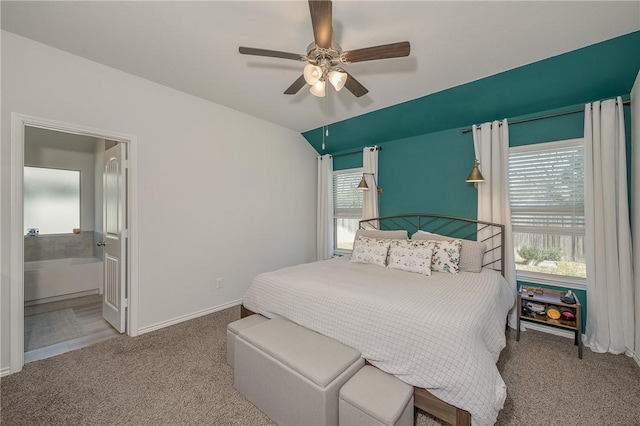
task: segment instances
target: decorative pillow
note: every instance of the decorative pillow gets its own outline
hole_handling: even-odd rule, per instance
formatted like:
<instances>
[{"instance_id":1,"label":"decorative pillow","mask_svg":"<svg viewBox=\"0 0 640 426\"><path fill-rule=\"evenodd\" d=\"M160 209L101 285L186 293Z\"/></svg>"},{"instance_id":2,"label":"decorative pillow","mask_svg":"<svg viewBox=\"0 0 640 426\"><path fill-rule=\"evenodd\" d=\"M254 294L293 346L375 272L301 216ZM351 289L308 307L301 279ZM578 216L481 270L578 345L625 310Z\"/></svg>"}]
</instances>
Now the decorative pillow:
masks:
<instances>
[{"instance_id":1,"label":"decorative pillow","mask_svg":"<svg viewBox=\"0 0 640 426\"><path fill-rule=\"evenodd\" d=\"M396 230L390 231L386 230L364 229L358 229L355 236L354 243L360 236L365 237L380 239L397 240L395 239L404 240L408 240L408 232L405 230Z\"/></svg>"},{"instance_id":2,"label":"decorative pillow","mask_svg":"<svg viewBox=\"0 0 640 426\"><path fill-rule=\"evenodd\" d=\"M428 241L422 241L392 240L390 244L388 263L387 268L396 269L423 274L429 276L431 275L431 265L433 250L433 245Z\"/></svg>"},{"instance_id":3,"label":"decorative pillow","mask_svg":"<svg viewBox=\"0 0 640 426\"><path fill-rule=\"evenodd\" d=\"M356 239L350 260L350 262L365 263L375 264L381 266L386 266L386 260L390 244L390 240L365 237L360 236Z\"/></svg>"},{"instance_id":4,"label":"decorative pillow","mask_svg":"<svg viewBox=\"0 0 640 426\"><path fill-rule=\"evenodd\" d=\"M459 270L460 251L462 244L462 240L458 239L453 240L444 240L438 241L430 240L426 241L433 247L433 251L431 267L432 270L457 274Z\"/></svg>"},{"instance_id":5,"label":"decorative pillow","mask_svg":"<svg viewBox=\"0 0 640 426\"><path fill-rule=\"evenodd\" d=\"M481 271L485 252L487 247L486 243L470 240L462 239L462 246L460 254L459 270L478 273ZM436 241L447 240L453 240L453 238L424 231L418 231L411 236L411 240L432 240Z\"/></svg>"}]
</instances>

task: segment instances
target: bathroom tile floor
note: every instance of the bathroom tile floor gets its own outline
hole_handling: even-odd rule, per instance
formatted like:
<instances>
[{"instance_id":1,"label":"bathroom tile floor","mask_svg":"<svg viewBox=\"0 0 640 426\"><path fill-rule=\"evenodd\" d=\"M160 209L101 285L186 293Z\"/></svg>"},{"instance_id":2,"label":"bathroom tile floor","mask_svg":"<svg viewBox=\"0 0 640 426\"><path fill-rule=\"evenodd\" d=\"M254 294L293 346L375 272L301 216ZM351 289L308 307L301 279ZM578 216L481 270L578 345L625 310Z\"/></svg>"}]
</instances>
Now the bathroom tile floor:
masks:
<instances>
[{"instance_id":1,"label":"bathroom tile floor","mask_svg":"<svg viewBox=\"0 0 640 426\"><path fill-rule=\"evenodd\" d=\"M83 331L82 336L58 343L29 351L24 353L24 362L26 363L47 358L97 343L119 335L119 333L106 322L102 317L102 295L94 295L79 298L25 307L25 316L67 309L72 309L76 318L81 325Z\"/></svg>"}]
</instances>

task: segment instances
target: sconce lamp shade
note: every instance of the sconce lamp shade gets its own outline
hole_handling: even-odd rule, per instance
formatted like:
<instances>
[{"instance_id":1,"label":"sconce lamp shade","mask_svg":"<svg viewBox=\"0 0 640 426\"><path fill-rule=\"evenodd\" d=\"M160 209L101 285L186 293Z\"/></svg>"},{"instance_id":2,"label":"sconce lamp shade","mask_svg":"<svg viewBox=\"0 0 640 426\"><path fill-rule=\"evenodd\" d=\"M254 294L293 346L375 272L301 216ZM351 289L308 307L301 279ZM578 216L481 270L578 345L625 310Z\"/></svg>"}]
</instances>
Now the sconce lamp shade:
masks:
<instances>
[{"instance_id":1,"label":"sconce lamp shade","mask_svg":"<svg viewBox=\"0 0 640 426\"><path fill-rule=\"evenodd\" d=\"M369 190L369 188L366 182L365 177L364 175L363 175L361 180L357 187L358 190Z\"/></svg>"},{"instance_id":2,"label":"sconce lamp shade","mask_svg":"<svg viewBox=\"0 0 640 426\"><path fill-rule=\"evenodd\" d=\"M484 182L485 180L479 169L479 161L475 158L473 167L469 175L466 180L466 182L471 183L475 183Z\"/></svg>"},{"instance_id":3,"label":"sconce lamp shade","mask_svg":"<svg viewBox=\"0 0 640 426\"><path fill-rule=\"evenodd\" d=\"M316 83L311 86L310 91L314 96L319 97L324 97L326 93L326 86L324 81L319 79Z\"/></svg>"},{"instance_id":4,"label":"sconce lamp shade","mask_svg":"<svg viewBox=\"0 0 640 426\"><path fill-rule=\"evenodd\" d=\"M372 173L364 173L362 178L356 189L365 191L369 190L369 187L364 176L368 174L372 176L376 185L376 187L378 194L381 194L383 191L381 187L377 186L377 182L375 180L375 175Z\"/></svg>"},{"instance_id":5,"label":"sconce lamp shade","mask_svg":"<svg viewBox=\"0 0 640 426\"><path fill-rule=\"evenodd\" d=\"M331 84L332 84L336 91L340 91L344 86L346 82L348 74L340 70L333 70L328 73L328 77Z\"/></svg>"},{"instance_id":6,"label":"sconce lamp shade","mask_svg":"<svg viewBox=\"0 0 640 426\"><path fill-rule=\"evenodd\" d=\"M303 73L305 81L310 85L314 85L321 78L323 74L322 68L314 64L308 63L305 67Z\"/></svg>"}]
</instances>

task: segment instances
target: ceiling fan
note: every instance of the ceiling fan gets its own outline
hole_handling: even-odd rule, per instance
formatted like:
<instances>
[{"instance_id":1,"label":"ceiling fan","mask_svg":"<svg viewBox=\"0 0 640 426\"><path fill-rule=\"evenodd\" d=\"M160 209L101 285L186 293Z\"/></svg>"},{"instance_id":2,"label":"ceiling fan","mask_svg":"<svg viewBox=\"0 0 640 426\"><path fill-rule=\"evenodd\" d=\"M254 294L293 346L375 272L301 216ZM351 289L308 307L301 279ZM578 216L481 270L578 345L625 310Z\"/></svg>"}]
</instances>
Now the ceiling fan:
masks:
<instances>
[{"instance_id":1,"label":"ceiling fan","mask_svg":"<svg viewBox=\"0 0 640 426\"><path fill-rule=\"evenodd\" d=\"M343 51L339 45L332 41L332 2L328 0L308 0L314 36L314 42L308 45L306 55L264 49L245 47L239 47L239 53L243 54L287 59L307 62L303 73L283 94L294 95L306 84L311 85L310 92L317 97L324 97L326 93L326 84L328 80L337 92L345 87L358 98L364 95L369 91L340 65L344 64L408 56L410 52L410 43L407 41L347 51Z\"/></svg>"}]
</instances>

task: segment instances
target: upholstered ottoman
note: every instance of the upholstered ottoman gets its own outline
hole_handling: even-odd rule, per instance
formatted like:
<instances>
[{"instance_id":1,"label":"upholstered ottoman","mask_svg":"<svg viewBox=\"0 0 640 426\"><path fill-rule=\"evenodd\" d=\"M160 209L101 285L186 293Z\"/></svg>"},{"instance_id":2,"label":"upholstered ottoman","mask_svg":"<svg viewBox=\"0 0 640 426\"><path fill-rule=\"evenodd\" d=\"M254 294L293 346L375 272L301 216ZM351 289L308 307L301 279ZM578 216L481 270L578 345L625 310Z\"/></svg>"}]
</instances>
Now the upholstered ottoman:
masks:
<instances>
[{"instance_id":1,"label":"upholstered ottoman","mask_svg":"<svg viewBox=\"0 0 640 426\"><path fill-rule=\"evenodd\" d=\"M264 322L269 320L267 318L261 315L255 314L230 323L227 325L226 348L227 362L233 369L234 365L234 357L235 341L236 337L240 331Z\"/></svg>"},{"instance_id":2,"label":"upholstered ottoman","mask_svg":"<svg viewBox=\"0 0 640 426\"><path fill-rule=\"evenodd\" d=\"M359 352L334 340L299 326L283 318L276 318L240 331L235 343L235 359L234 382L236 389L241 393L277 424L297 426L306 425L338 425L338 396L341 386L365 364Z\"/></svg>"},{"instance_id":3,"label":"upholstered ottoman","mask_svg":"<svg viewBox=\"0 0 640 426\"><path fill-rule=\"evenodd\" d=\"M385 426L412 426L414 422L414 410L413 387L386 373L371 366L365 366L348 381L342 388L339 395L339 426L364 426L368 425Z\"/></svg>"}]
</instances>

